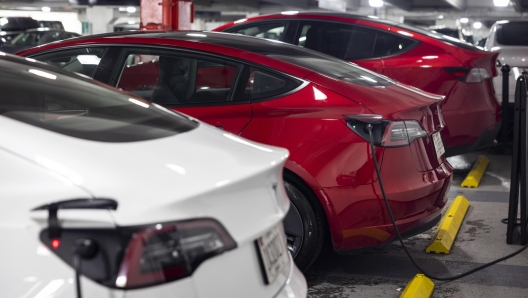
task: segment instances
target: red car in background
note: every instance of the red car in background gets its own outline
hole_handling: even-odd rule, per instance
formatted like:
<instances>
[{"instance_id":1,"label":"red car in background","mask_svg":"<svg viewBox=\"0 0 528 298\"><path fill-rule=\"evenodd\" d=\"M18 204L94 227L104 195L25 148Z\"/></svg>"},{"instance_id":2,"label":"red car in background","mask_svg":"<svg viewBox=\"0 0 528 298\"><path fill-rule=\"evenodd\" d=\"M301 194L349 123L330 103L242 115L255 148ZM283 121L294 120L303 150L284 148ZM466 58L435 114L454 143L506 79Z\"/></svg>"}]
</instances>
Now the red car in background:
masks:
<instances>
[{"instance_id":1,"label":"red car in background","mask_svg":"<svg viewBox=\"0 0 528 298\"><path fill-rule=\"evenodd\" d=\"M486 148L492 146L500 127L500 108L495 99L491 78L498 75L495 64L498 53L488 52L454 38L400 23L370 17L339 13L309 12L287 12L280 14L268 15L239 20L220 27L214 30L235 33L277 40L315 50L342 59L347 60L401 82L429 92L446 96L442 109L446 127L441 133L446 147L446 155L451 156Z\"/></svg>"},{"instance_id":2,"label":"red car in background","mask_svg":"<svg viewBox=\"0 0 528 298\"><path fill-rule=\"evenodd\" d=\"M442 98L396 82L388 78L341 60L300 47L247 36L210 32L150 32L118 33L72 39L27 50L19 54L79 73L140 96L146 100L190 115L226 131L226 137L253 146L239 136L263 143L287 148L291 152L283 173L287 193L292 204L284 223L289 249L301 269L307 269L318 255L325 239L331 239L335 251L345 251L385 244L396 236L382 199L371 152L367 124L374 122L375 153L379 161L387 195L400 230L409 236L431 228L440 218L440 212L446 203L453 168L446 162L439 132L444 126L440 107ZM149 152L145 152L140 158L148 158ZM250 184L246 196L252 196ZM150 198L145 198L146 207Z\"/></svg>"}]
</instances>

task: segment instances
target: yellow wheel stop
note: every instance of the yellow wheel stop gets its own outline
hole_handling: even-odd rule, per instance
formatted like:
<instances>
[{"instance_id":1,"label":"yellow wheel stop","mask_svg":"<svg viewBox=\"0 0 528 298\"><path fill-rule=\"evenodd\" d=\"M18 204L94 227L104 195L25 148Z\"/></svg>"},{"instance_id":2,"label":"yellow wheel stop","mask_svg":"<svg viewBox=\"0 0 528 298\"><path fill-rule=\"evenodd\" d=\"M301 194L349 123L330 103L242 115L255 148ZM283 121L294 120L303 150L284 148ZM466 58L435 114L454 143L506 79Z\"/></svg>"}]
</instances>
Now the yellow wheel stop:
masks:
<instances>
[{"instance_id":1,"label":"yellow wheel stop","mask_svg":"<svg viewBox=\"0 0 528 298\"><path fill-rule=\"evenodd\" d=\"M467 176L461 184L462 187L467 187L474 188L478 187L486 169L489 163L489 159L486 156L482 155L481 156L480 155L470 171Z\"/></svg>"},{"instance_id":2,"label":"yellow wheel stop","mask_svg":"<svg viewBox=\"0 0 528 298\"><path fill-rule=\"evenodd\" d=\"M431 252L449 254L468 209L470 204L468 200L463 196L459 194L453 201L441 221L432 243L427 247L426 252L431 253Z\"/></svg>"},{"instance_id":3,"label":"yellow wheel stop","mask_svg":"<svg viewBox=\"0 0 528 298\"><path fill-rule=\"evenodd\" d=\"M404 290L400 296L400 298L427 298L431 297L434 290L434 283L428 278L422 274L417 274L407 285Z\"/></svg>"}]
</instances>

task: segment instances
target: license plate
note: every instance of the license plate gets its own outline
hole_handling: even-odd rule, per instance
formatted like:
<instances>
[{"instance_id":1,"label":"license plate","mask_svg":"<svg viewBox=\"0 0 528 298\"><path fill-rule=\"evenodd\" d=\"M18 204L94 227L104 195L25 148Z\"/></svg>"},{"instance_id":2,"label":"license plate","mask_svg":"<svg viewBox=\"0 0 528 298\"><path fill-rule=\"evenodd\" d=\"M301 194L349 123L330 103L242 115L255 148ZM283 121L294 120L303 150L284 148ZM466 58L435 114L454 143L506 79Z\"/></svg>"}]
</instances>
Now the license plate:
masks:
<instances>
[{"instance_id":1,"label":"license plate","mask_svg":"<svg viewBox=\"0 0 528 298\"><path fill-rule=\"evenodd\" d=\"M437 158L440 158L445 152L445 150L442 139L439 132L432 134L433 143L435 148Z\"/></svg>"},{"instance_id":2,"label":"license plate","mask_svg":"<svg viewBox=\"0 0 528 298\"><path fill-rule=\"evenodd\" d=\"M262 267L263 267L265 283L270 284L274 282L284 267L288 265L290 256L287 249L285 236L282 224L281 223L270 230L255 241L257 245Z\"/></svg>"}]
</instances>

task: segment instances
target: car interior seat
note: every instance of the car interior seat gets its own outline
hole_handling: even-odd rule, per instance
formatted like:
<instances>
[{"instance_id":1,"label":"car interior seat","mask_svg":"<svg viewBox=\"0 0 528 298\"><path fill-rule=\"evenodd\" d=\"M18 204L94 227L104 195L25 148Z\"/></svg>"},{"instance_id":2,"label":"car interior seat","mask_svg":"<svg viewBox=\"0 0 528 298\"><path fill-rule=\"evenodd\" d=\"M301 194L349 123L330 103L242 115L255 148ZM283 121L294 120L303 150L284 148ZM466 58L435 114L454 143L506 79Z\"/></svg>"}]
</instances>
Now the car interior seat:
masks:
<instances>
[{"instance_id":1,"label":"car interior seat","mask_svg":"<svg viewBox=\"0 0 528 298\"><path fill-rule=\"evenodd\" d=\"M322 46L323 45L322 40L323 42L322 37L323 37L322 32L319 32L316 27L312 27L307 30L306 37L305 46L303 47L313 50L321 52L324 52Z\"/></svg>"},{"instance_id":2,"label":"car interior seat","mask_svg":"<svg viewBox=\"0 0 528 298\"><path fill-rule=\"evenodd\" d=\"M186 104L189 97L189 83L188 79L190 75L188 71L191 59L163 56L159 56L159 81L152 94L151 101L160 104Z\"/></svg>"}]
</instances>

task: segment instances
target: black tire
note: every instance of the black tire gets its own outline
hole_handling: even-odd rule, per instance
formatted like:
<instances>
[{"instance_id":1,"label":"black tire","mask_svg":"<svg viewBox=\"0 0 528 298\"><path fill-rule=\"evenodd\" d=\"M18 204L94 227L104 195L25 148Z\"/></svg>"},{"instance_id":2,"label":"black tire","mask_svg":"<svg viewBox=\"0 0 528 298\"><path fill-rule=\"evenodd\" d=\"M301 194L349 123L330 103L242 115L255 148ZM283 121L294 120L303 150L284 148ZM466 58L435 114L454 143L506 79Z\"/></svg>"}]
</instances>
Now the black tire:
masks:
<instances>
[{"instance_id":1,"label":"black tire","mask_svg":"<svg viewBox=\"0 0 528 298\"><path fill-rule=\"evenodd\" d=\"M286 191L291 203L290 209L284 221L284 226L288 242L288 248L293 257L296 264L299 269L304 272L310 267L317 258L323 245L325 237L326 219L322 213L322 209L316 197L313 202L315 195L309 191L309 187L302 184L296 179L285 173L285 180L284 182Z\"/></svg>"}]
</instances>

